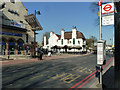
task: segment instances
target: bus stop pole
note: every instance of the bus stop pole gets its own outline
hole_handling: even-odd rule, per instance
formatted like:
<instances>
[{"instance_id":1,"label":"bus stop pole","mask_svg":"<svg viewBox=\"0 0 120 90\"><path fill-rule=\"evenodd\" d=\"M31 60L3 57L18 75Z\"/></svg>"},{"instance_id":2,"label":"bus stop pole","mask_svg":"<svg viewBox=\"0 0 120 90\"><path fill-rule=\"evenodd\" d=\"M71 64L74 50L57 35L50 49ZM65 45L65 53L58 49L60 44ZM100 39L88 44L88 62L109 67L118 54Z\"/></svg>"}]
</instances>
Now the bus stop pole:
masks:
<instances>
[{"instance_id":1,"label":"bus stop pole","mask_svg":"<svg viewBox=\"0 0 120 90\"><path fill-rule=\"evenodd\" d=\"M100 40L102 40L102 20L101 9L101 5L99 6L100 14Z\"/></svg>"},{"instance_id":2,"label":"bus stop pole","mask_svg":"<svg viewBox=\"0 0 120 90\"><path fill-rule=\"evenodd\" d=\"M100 16L100 40L102 40L102 20L101 9L101 5L100 6L99 4ZM100 65L100 83L102 89L102 65ZM99 1L100 5L102 2L101 0Z\"/></svg>"}]
</instances>

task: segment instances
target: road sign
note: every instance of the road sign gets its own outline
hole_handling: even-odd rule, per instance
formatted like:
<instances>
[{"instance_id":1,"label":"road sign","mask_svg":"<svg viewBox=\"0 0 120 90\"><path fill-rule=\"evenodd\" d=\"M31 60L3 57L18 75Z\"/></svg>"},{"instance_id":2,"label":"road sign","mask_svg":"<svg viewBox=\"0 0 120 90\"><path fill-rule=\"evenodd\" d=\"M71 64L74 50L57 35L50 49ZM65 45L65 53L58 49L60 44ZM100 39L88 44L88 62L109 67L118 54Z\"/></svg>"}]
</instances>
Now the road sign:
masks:
<instances>
[{"instance_id":1,"label":"road sign","mask_svg":"<svg viewBox=\"0 0 120 90\"><path fill-rule=\"evenodd\" d=\"M114 11L114 4L113 3L109 3L107 4L103 4L102 7L102 14L113 13Z\"/></svg>"},{"instance_id":2,"label":"road sign","mask_svg":"<svg viewBox=\"0 0 120 90\"><path fill-rule=\"evenodd\" d=\"M113 25L114 23L114 15L110 15L108 16L103 16L102 19L102 24L103 26L108 25Z\"/></svg>"}]
</instances>

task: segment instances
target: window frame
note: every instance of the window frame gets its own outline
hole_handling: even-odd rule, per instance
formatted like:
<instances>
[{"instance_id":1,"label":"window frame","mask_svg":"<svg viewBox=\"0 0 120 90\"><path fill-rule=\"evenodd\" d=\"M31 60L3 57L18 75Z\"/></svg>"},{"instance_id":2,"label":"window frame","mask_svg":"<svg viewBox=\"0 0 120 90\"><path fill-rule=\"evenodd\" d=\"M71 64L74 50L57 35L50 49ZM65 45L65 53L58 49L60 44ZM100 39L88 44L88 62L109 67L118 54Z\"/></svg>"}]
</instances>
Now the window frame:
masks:
<instances>
[{"instance_id":1,"label":"window frame","mask_svg":"<svg viewBox=\"0 0 120 90\"><path fill-rule=\"evenodd\" d=\"M29 35L27 33L26 35L26 43L28 43L28 39Z\"/></svg>"},{"instance_id":2,"label":"window frame","mask_svg":"<svg viewBox=\"0 0 120 90\"><path fill-rule=\"evenodd\" d=\"M61 39L61 43L63 46L63 39Z\"/></svg>"},{"instance_id":3,"label":"window frame","mask_svg":"<svg viewBox=\"0 0 120 90\"><path fill-rule=\"evenodd\" d=\"M73 43L75 46L75 38L73 38Z\"/></svg>"}]
</instances>

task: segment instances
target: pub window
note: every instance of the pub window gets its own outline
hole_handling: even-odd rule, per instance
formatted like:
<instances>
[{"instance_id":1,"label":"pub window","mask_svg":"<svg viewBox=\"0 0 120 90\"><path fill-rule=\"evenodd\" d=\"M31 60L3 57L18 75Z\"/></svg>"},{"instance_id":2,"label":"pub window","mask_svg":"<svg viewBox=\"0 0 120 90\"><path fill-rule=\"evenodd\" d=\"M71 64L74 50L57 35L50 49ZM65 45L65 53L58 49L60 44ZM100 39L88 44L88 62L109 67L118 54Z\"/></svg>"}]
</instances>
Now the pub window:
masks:
<instances>
[{"instance_id":1,"label":"pub window","mask_svg":"<svg viewBox=\"0 0 120 90\"><path fill-rule=\"evenodd\" d=\"M75 38L73 38L73 44L75 44Z\"/></svg>"},{"instance_id":2,"label":"pub window","mask_svg":"<svg viewBox=\"0 0 120 90\"><path fill-rule=\"evenodd\" d=\"M62 38L61 43L63 46L63 40Z\"/></svg>"},{"instance_id":3,"label":"pub window","mask_svg":"<svg viewBox=\"0 0 120 90\"><path fill-rule=\"evenodd\" d=\"M69 38L67 41L68 45L69 43Z\"/></svg>"},{"instance_id":4,"label":"pub window","mask_svg":"<svg viewBox=\"0 0 120 90\"><path fill-rule=\"evenodd\" d=\"M11 3L15 3L15 0L10 0Z\"/></svg>"},{"instance_id":5,"label":"pub window","mask_svg":"<svg viewBox=\"0 0 120 90\"><path fill-rule=\"evenodd\" d=\"M28 44L28 34L26 34L26 41Z\"/></svg>"}]
</instances>

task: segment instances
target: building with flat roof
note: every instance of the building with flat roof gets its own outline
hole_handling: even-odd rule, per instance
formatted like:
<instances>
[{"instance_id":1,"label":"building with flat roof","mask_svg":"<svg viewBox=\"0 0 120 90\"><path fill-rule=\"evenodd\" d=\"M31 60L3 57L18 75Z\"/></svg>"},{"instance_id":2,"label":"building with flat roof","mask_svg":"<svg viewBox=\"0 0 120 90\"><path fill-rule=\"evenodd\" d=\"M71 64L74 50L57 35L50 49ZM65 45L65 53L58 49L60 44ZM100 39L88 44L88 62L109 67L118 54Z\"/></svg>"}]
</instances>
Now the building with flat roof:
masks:
<instances>
[{"instance_id":1,"label":"building with flat roof","mask_svg":"<svg viewBox=\"0 0 120 90\"><path fill-rule=\"evenodd\" d=\"M38 30L42 30L42 28L40 24L36 18L37 17L33 14L27 15L28 11L24 6L20 0L1 0L0 3L0 4L5 3L5 8L0 10L0 17L2 21L0 25L2 26L2 31L0 31L1 42L0 43L1 47L0 54L3 55L9 55L7 54L16 55L24 55L25 53L26 52L31 54L31 53L35 51L35 50L34 46L35 47L36 42L34 42L35 35L35 31Z\"/></svg>"}]
</instances>

